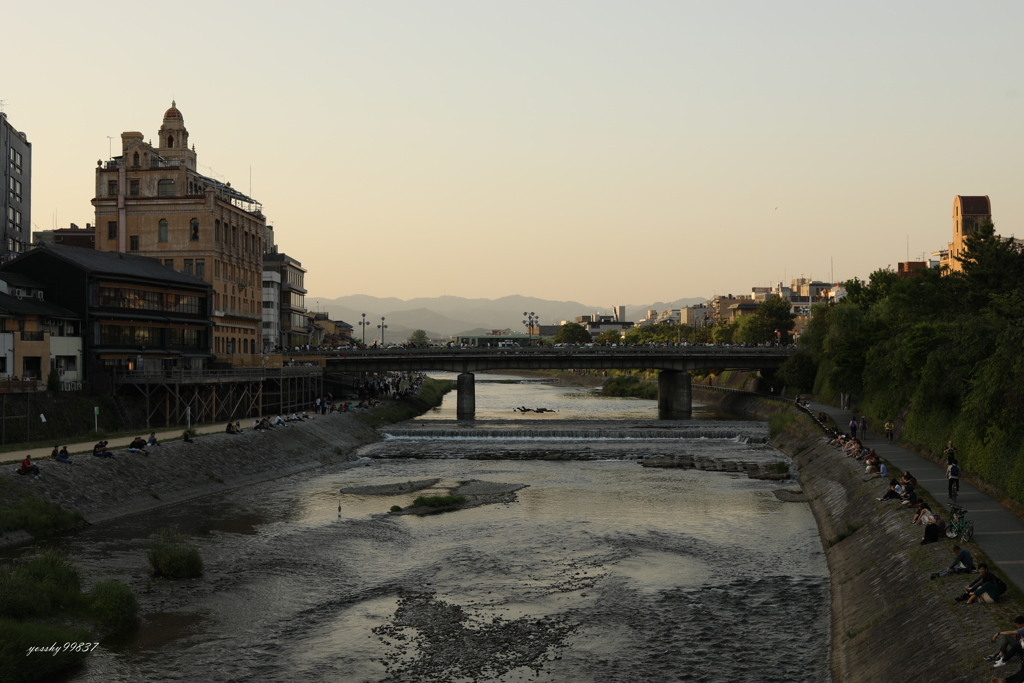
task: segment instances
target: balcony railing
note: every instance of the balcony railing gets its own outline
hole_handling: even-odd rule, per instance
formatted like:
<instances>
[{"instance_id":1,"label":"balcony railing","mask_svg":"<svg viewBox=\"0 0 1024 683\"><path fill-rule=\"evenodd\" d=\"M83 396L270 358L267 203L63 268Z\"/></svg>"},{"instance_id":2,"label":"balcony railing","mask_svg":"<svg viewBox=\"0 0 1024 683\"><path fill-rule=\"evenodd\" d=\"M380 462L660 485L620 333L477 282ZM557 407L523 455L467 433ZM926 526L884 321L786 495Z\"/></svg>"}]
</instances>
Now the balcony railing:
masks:
<instances>
[{"instance_id":1,"label":"balcony railing","mask_svg":"<svg viewBox=\"0 0 1024 683\"><path fill-rule=\"evenodd\" d=\"M39 331L23 331L20 333L21 341L30 342L40 342L45 341L45 332Z\"/></svg>"}]
</instances>

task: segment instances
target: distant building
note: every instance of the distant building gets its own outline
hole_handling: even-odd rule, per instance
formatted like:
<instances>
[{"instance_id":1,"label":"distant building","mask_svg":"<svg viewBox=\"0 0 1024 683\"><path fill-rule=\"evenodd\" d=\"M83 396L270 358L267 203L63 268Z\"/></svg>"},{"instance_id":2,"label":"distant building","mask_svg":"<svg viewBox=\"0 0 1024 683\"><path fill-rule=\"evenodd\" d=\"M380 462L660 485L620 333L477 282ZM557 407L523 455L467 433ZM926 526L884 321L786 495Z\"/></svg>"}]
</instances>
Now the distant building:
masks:
<instances>
[{"instance_id":1,"label":"distant building","mask_svg":"<svg viewBox=\"0 0 1024 683\"><path fill-rule=\"evenodd\" d=\"M32 391L45 389L50 372L57 372L63 390L81 389L82 353L81 321L73 312L46 300L44 286L30 277L17 273L0 271L0 391Z\"/></svg>"},{"instance_id":2,"label":"distant building","mask_svg":"<svg viewBox=\"0 0 1024 683\"><path fill-rule=\"evenodd\" d=\"M708 304L698 304L680 309L680 323L686 325L693 327L698 327L707 325L713 322L712 312Z\"/></svg>"},{"instance_id":3,"label":"distant building","mask_svg":"<svg viewBox=\"0 0 1024 683\"><path fill-rule=\"evenodd\" d=\"M110 389L103 379L111 373L165 372L178 368L202 370L211 358L211 286L199 278L181 273L162 265L157 259L73 247L42 245L4 265L0 270L39 281L50 302L70 311L82 324L82 340L85 376L95 393Z\"/></svg>"},{"instance_id":4,"label":"distant building","mask_svg":"<svg viewBox=\"0 0 1024 683\"><path fill-rule=\"evenodd\" d=\"M311 328L304 301L307 292L304 286L304 276L306 272L299 261L283 253L269 253L263 255L263 272L277 272L280 277L280 304L279 311L280 329L280 345L284 347L293 347L311 343Z\"/></svg>"},{"instance_id":5,"label":"distant building","mask_svg":"<svg viewBox=\"0 0 1024 683\"><path fill-rule=\"evenodd\" d=\"M582 326L590 332L591 336L595 338L604 332L610 330L618 330L620 334L634 326L634 323L625 320L625 306L615 306L611 315L596 314L577 316L573 321ZM568 321L562 321L563 326Z\"/></svg>"},{"instance_id":6,"label":"distant building","mask_svg":"<svg viewBox=\"0 0 1024 683\"><path fill-rule=\"evenodd\" d=\"M0 217L3 221L4 229L3 234L4 238L0 244L0 262L6 262L27 251L30 245L32 145L27 140L27 136L13 127L4 113L0 113L0 163L3 169L3 182Z\"/></svg>"},{"instance_id":7,"label":"distant building","mask_svg":"<svg viewBox=\"0 0 1024 683\"><path fill-rule=\"evenodd\" d=\"M279 271L264 269L262 273L262 312L263 316L262 325L263 352L269 352L282 345L281 334L281 313L280 309L281 297L281 276Z\"/></svg>"},{"instance_id":8,"label":"distant building","mask_svg":"<svg viewBox=\"0 0 1024 683\"><path fill-rule=\"evenodd\" d=\"M97 250L141 255L159 258L163 264L182 273L205 280L213 286L213 347L216 354L255 354L262 348L262 266L265 220L260 203L223 182L197 173L197 151L189 146L182 113L173 105L165 112L155 148L140 132L122 132L122 154L105 163L98 162L94 200Z\"/></svg>"},{"instance_id":9,"label":"distant building","mask_svg":"<svg viewBox=\"0 0 1024 683\"><path fill-rule=\"evenodd\" d=\"M33 245L39 245L43 244L71 246L91 249L95 248L95 231L92 225L87 223L85 228L79 228L76 224L72 223L69 228L38 231L33 231Z\"/></svg>"},{"instance_id":10,"label":"distant building","mask_svg":"<svg viewBox=\"0 0 1024 683\"><path fill-rule=\"evenodd\" d=\"M991 222L991 204L988 196L965 196L957 195L954 199L952 212L953 240L948 246L940 265L952 272L961 272L963 268L959 259L963 257L966 251L966 240L974 231L977 227L986 222Z\"/></svg>"},{"instance_id":11,"label":"distant building","mask_svg":"<svg viewBox=\"0 0 1024 683\"><path fill-rule=\"evenodd\" d=\"M910 277L920 270L938 266L940 262L933 260L927 261L915 261L899 262L897 265L897 275L902 278Z\"/></svg>"}]
</instances>

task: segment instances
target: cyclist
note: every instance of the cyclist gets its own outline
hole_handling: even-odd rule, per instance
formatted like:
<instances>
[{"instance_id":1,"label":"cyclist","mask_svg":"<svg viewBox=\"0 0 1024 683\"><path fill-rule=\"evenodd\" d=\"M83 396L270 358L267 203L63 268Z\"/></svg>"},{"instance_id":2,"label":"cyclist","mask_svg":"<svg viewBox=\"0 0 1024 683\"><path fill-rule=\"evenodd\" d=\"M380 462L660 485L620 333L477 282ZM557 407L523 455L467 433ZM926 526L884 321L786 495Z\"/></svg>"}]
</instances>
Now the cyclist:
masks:
<instances>
[{"instance_id":1,"label":"cyclist","mask_svg":"<svg viewBox=\"0 0 1024 683\"><path fill-rule=\"evenodd\" d=\"M892 420L887 420L884 426L886 440L891 444L893 440L894 434L894 425Z\"/></svg>"},{"instance_id":2,"label":"cyclist","mask_svg":"<svg viewBox=\"0 0 1024 683\"><path fill-rule=\"evenodd\" d=\"M946 472L946 476L948 481L948 495L951 500L955 500L959 490L960 468L955 457L953 457L949 462Z\"/></svg>"}]
</instances>

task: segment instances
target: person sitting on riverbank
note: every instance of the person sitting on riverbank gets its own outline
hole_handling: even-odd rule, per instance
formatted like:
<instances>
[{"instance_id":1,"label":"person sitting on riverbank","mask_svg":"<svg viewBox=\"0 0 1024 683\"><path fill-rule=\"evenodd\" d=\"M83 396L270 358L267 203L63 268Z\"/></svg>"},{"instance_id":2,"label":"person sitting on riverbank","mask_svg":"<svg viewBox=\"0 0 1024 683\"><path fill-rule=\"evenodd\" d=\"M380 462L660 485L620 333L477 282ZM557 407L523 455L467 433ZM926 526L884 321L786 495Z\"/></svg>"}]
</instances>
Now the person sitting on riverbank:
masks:
<instances>
[{"instance_id":1,"label":"person sitting on riverbank","mask_svg":"<svg viewBox=\"0 0 1024 683\"><path fill-rule=\"evenodd\" d=\"M234 423L228 421L225 428L225 433L230 434L237 434Z\"/></svg>"},{"instance_id":2,"label":"person sitting on riverbank","mask_svg":"<svg viewBox=\"0 0 1024 683\"><path fill-rule=\"evenodd\" d=\"M912 525L923 524L929 523L921 519L926 516L931 516L931 512L930 507L928 503L923 503L915 515L911 523Z\"/></svg>"},{"instance_id":3,"label":"person sitting on riverbank","mask_svg":"<svg viewBox=\"0 0 1024 683\"><path fill-rule=\"evenodd\" d=\"M313 419L313 417L308 415L305 411L304 411L301 416L301 420L309 420Z\"/></svg>"},{"instance_id":4,"label":"person sitting on riverbank","mask_svg":"<svg viewBox=\"0 0 1024 683\"><path fill-rule=\"evenodd\" d=\"M286 426L287 424L280 414L278 414L273 422L274 427L275 426Z\"/></svg>"},{"instance_id":5,"label":"person sitting on riverbank","mask_svg":"<svg viewBox=\"0 0 1024 683\"><path fill-rule=\"evenodd\" d=\"M161 445L158 440L154 432L150 434L147 443L148 447L155 447Z\"/></svg>"},{"instance_id":6,"label":"person sitting on riverbank","mask_svg":"<svg viewBox=\"0 0 1024 683\"><path fill-rule=\"evenodd\" d=\"M924 531L920 545L938 542L944 527L944 523L939 515L928 510L927 514L923 515L920 523L924 525Z\"/></svg>"},{"instance_id":7,"label":"person sitting on riverbank","mask_svg":"<svg viewBox=\"0 0 1024 683\"><path fill-rule=\"evenodd\" d=\"M114 454L107 449L107 441L99 441L93 448L93 455L99 457L113 458Z\"/></svg>"},{"instance_id":8,"label":"person sitting on riverbank","mask_svg":"<svg viewBox=\"0 0 1024 683\"><path fill-rule=\"evenodd\" d=\"M953 574L966 573L976 571L971 554L967 549L962 548L958 545L954 545L952 549L956 556L951 564L943 572L933 573L930 578L933 579L942 577Z\"/></svg>"},{"instance_id":9,"label":"person sitting on riverbank","mask_svg":"<svg viewBox=\"0 0 1024 683\"><path fill-rule=\"evenodd\" d=\"M71 459L66 446L63 446L57 454L53 459L54 461L63 463L68 464L75 464Z\"/></svg>"},{"instance_id":10,"label":"person sitting on riverbank","mask_svg":"<svg viewBox=\"0 0 1024 683\"><path fill-rule=\"evenodd\" d=\"M984 602L990 604L996 602L1001 594L1005 592L1006 588L1006 584L986 568L981 570L980 585L975 588L971 591L971 595L966 602L968 604Z\"/></svg>"},{"instance_id":11,"label":"person sitting on riverbank","mask_svg":"<svg viewBox=\"0 0 1024 683\"><path fill-rule=\"evenodd\" d=\"M987 563L979 563L976 570L975 570L977 574L971 582L964 586L964 590L960 595L955 598L955 602L960 602L967 601L971 596L974 590L982 584L983 576L982 578L983 573L989 570Z\"/></svg>"},{"instance_id":12,"label":"person sitting on riverbank","mask_svg":"<svg viewBox=\"0 0 1024 683\"><path fill-rule=\"evenodd\" d=\"M907 506L920 507L920 501L916 493L915 486L908 482L902 484L903 488L903 493L901 496L901 505Z\"/></svg>"},{"instance_id":13,"label":"person sitting on riverbank","mask_svg":"<svg viewBox=\"0 0 1024 683\"><path fill-rule=\"evenodd\" d=\"M878 501L891 500L899 500L903 491L902 487L896 479L891 479L887 492L881 497L877 498Z\"/></svg>"},{"instance_id":14,"label":"person sitting on riverbank","mask_svg":"<svg viewBox=\"0 0 1024 683\"><path fill-rule=\"evenodd\" d=\"M140 453L148 456L148 453L145 449L146 443L144 439L140 436L135 438L129 445L127 451L133 453Z\"/></svg>"},{"instance_id":15,"label":"person sitting on riverbank","mask_svg":"<svg viewBox=\"0 0 1024 683\"><path fill-rule=\"evenodd\" d=\"M40 477L40 471L37 465L34 465L31 461L31 455L26 455L26 456L22 463L19 472L23 475L32 475L36 477Z\"/></svg>"},{"instance_id":16,"label":"person sitting on riverbank","mask_svg":"<svg viewBox=\"0 0 1024 683\"><path fill-rule=\"evenodd\" d=\"M1024 616L1019 616L1014 619L1015 629L997 632L991 639L993 643L997 643L997 653L985 658L995 662L994 667L1004 666L1016 656L1024 662L1024 649L1021 642L1024 638Z\"/></svg>"},{"instance_id":17,"label":"person sitting on riverbank","mask_svg":"<svg viewBox=\"0 0 1024 683\"><path fill-rule=\"evenodd\" d=\"M917 486L917 480L909 471L905 471L903 475L900 480L901 484L909 484L913 486Z\"/></svg>"}]
</instances>

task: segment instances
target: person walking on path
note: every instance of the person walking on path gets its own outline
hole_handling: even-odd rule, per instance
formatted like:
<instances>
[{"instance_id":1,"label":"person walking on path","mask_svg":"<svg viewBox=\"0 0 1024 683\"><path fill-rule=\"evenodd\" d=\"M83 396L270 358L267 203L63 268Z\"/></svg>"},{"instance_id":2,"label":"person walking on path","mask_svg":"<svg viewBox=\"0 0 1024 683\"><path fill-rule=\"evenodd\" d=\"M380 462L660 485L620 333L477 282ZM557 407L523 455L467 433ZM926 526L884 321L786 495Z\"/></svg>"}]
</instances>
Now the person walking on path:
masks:
<instances>
[{"instance_id":1,"label":"person walking on path","mask_svg":"<svg viewBox=\"0 0 1024 683\"><path fill-rule=\"evenodd\" d=\"M948 482L947 486L948 490L948 496L951 500L955 500L957 494L959 489L960 468L955 457L950 460L950 461L946 469L946 475Z\"/></svg>"},{"instance_id":2,"label":"person walking on path","mask_svg":"<svg viewBox=\"0 0 1024 683\"><path fill-rule=\"evenodd\" d=\"M857 422L856 416L853 416L848 426L850 431L850 436L855 439L857 436L858 423Z\"/></svg>"},{"instance_id":3,"label":"person walking on path","mask_svg":"<svg viewBox=\"0 0 1024 683\"><path fill-rule=\"evenodd\" d=\"M866 439L868 431L867 425L866 416L862 416L860 420L860 431L862 439Z\"/></svg>"},{"instance_id":4,"label":"person walking on path","mask_svg":"<svg viewBox=\"0 0 1024 683\"><path fill-rule=\"evenodd\" d=\"M952 440L949 440L945 449L944 447L943 453L947 460L947 465L951 464L956 458L957 453L957 449L953 444Z\"/></svg>"},{"instance_id":5,"label":"person walking on path","mask_svg":"<svg viewBox=\"0 0 1024 683\"><path fill-rule=\"evenodd\" d=\"M887 420L884 426L886 440L891 444L893 442L894 432L894 425L892 420Z\"/></svg>"}]
</instances>

